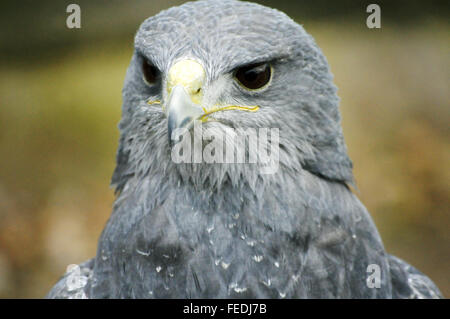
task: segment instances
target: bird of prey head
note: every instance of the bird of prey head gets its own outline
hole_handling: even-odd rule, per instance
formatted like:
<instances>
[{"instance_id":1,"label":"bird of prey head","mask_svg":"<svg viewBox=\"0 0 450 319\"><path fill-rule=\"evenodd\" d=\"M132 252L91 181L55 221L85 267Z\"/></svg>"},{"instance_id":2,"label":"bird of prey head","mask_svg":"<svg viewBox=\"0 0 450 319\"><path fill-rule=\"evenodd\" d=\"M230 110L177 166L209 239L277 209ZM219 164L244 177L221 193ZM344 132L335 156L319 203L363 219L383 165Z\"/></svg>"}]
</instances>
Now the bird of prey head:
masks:
<instances>
[{"instance_id":1,"label":"bird of prey head","mask_svg":"<svg viewBox=\"0 0 450 319\"><path fill-rule=\"evenodd\" d=\"M278 128L280 132L280 164L284 170L294 172L304 169L330 180L348 182L352 180L351 163L347 155L342 133L338 108L338 99L326 59L309 34L298 24L281 12L251 3L231 1L199 1L170 9L146 20L139 29L135 39L135 51L125 80L123 116L120 126L122 132L119 153L119 162L112 181L121 189L131 174L147 175L164 170L170 170L174 165L170 157L170 143L174 129L189 126L195 120L203 120L203 128L221 132L226 128L244 129L251 128ZM200 167L194 172L191 165L177 165L179 172L184 179L193 181L198 187L219 187L228 180L247 179L253 184L258 177L253 172L251 165L216 165L212 167Z\"/></svg>"},{"instance_id":2,"label":"bird of prey head","mask_svg":"<svg viewBox=\"0 0 450 319\"><path fill-rule=\"evenodd\" d=\"M123 113L119 128L121 133L116 168L112 181L118 191L114 209L100 239L96 258L83 265L89 280L83 291L89 297L177 297L291 298L296 297L401 297L419 295L432 296L435 291L427 278L386 254L377 231L367 211L346 185L352 182L352 168L343 139L336 91L326 59L311 36L299 25L282 12L252 3L227 0L190 2L161 12L143 22L135 37L135 49L126 76L123 92ZM175 163L172 158L172 149L178 140L173 135L178 128L193 131L198 121L214 135L236 135L234 141L249 140L244 130L276 127L279 131L279 168L274 174L262 174L257 164L235 163ZM367 283L369 265L379 266L380 274L375 288ZM417 284L413 290L407 282L413 274ZM54 288L53 296L64 295L58 287Z\"/></svg>"}]
</instances>

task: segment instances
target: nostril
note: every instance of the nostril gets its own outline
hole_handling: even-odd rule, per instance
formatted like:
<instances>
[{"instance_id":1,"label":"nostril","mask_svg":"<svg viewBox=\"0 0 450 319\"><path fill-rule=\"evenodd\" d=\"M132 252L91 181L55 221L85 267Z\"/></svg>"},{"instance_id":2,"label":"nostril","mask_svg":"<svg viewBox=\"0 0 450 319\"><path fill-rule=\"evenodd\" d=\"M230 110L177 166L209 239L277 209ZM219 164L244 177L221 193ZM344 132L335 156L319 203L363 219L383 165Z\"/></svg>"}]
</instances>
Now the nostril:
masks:
<instances>
[{"instance_id":1,"label":"nostril","mask_svg":"<svg viewBox=\"0 0 450 319\"><path fill-rule=\"evenodd\" d=\"M198 88L196 92L196 94L200 93L201 92L201 88Z\"/></svg>"}]
</instances>

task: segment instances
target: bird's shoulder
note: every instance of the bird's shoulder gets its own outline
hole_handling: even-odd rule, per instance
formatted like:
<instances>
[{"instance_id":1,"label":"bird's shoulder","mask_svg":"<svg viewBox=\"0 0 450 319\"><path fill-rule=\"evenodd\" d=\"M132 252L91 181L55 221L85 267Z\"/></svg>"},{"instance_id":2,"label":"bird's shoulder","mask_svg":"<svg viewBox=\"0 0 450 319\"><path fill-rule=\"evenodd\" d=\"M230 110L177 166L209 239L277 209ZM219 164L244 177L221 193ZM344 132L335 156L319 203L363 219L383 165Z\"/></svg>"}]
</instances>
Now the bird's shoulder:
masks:
<instances>
[{"instance_id":1,"label":"bird's shoulder","mask_svg":"<svg viewBox=\"0 0 450 319\"><path fill-rule=\"evenodd\" d=\"M70 265L67 271L58 281L53 287L46 297L50 299L89 299L87 289L90 285L92 278L94 263L94 258L87 261L78 265Z\"/></svg>"},{"instance_id":2,"label":"bird's shoulder","mask_svg":"<svg viewBox=\"0 0 450 319\"><path fill-rule=\"evenodd\" d=\"M428 277L412 266L404 261L390 254L388 258L391 276L393 298L408 299L437 299L442 298L442 294L434 283Z\"/></svg>"}]
</instances>

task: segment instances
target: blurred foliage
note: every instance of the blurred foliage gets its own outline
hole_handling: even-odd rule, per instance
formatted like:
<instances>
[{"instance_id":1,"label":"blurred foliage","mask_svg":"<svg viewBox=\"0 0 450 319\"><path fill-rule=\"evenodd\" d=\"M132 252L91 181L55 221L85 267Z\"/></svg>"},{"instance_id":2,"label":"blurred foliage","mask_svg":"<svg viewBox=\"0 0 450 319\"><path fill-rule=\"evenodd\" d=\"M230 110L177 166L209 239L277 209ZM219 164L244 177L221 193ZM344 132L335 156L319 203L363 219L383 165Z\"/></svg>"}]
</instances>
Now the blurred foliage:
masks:
<instances>
[{"instance_id":1,"label":"blurred foliage","mask_svg":"<svg viewBox=\"0 0 450 319\"><path fill-rule=\"evenodd\" d=\"M131 56L133 34L142 20L163 8L180 2L142 1L78 1L82 8L82 29L69 31L65 26L65 7L73 1L50 2L41 0L39 9L35 11L30 1L14 3L5 3L0 18L0 46L0 189L0 297L43 297L69 264L81 262L95 255L97 240L111 211L114 195L108 185L113 169L118 137L117 124L120 118L121 90L125 72ZM345 135L350 155L354 162L358 195L372 214L388 251L408 261L431 277L446 296L450 296L449 171L446 167L450 161L449 106L449 27L446 8L436 1L424 7L417 2L382 3L382 30L370 30L365 27L365 4L346 1L340 6L317 1L313 5L302 2L295 6L283 0L275 2L261 1L285 11L299 21L315 38L329 60L339 90Z\"/></svg>"},{"instance_id":2,"label":"blurred foliage","mask_svg":"<svg viewBox=\"0 0 450 319\"><path fill-rule=\"evenodd\" d=\"M134 0L130 1L118 0L64 0L60 1L48 0L40 0L38 6L34 0L20 0L18 1L3 1L0 13L0 56L5 56L10 59L23 62L44 58L52 58L62 52L68 52L78 45L89 43L94 44L98 41L126 41L132 38L134 33L141 22L146 18L155 14L161 10L183 3L183 0ZM307 0L256 0L261 4L270 6L301 18L298 22L313 21L332 24L336 22L353 21L359 24L367 18L366 7L375 1L369 0L342 0L338 1L322 0L311 1ZM401 27L418 25L438 19L448 19L450 12L449 0L433 0L424 2L419 0L379 0L375 2L382 7L382 24L387 23ZM78 3L82 9L82 32L68 32L65 22L67 17L66 8L70 3Z\"/></svg>"}]
</instances>

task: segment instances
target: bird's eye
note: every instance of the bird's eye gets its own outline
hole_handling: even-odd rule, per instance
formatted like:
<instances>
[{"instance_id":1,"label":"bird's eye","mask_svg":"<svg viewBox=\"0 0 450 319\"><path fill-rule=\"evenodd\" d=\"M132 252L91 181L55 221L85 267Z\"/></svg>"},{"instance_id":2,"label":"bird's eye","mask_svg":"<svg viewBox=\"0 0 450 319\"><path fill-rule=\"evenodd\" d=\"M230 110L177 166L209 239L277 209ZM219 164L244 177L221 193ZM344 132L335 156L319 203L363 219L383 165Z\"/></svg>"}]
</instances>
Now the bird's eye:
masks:
<instances>
[{"instance_id":1,"label":"bird's eye","mask_svg":"<svg viewBox=\"0 0 450 319\"><path fill-rule=\"evenodd\" d=\"M235 76L239 83L243 85L246 89L254 90L259 89L263 87L270 81L271 75L271 66L265 62L260 64L254 64L246 66L240 68L236 70Z\"/></svg>"},{"instance_id":2,"label":"bird's eye","mask_svg":"<svg viewBox=\"0 0 450 319\"><path fill-rule=\"evenodd\" d=\"M157 82L159 75L159 71L155 66L151 64L145 59L143 59L142 66L143 78L147 85L153 85Z\"/></svg>"}]
</instances>

